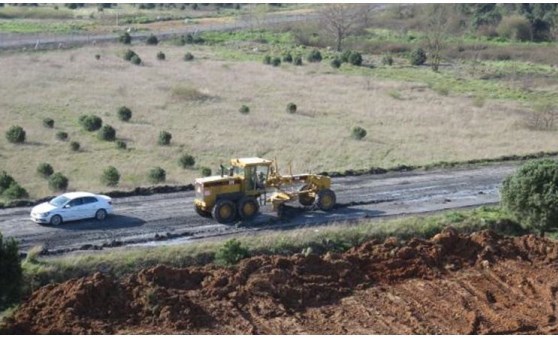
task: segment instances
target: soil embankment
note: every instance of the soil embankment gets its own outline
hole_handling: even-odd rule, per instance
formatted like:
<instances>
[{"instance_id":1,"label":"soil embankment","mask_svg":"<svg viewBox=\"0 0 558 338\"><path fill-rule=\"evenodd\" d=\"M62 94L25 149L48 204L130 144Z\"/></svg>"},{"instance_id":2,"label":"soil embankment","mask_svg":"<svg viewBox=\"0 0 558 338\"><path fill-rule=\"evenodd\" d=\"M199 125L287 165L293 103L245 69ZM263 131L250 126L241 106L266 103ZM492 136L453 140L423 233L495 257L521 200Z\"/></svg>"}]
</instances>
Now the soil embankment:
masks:
<instances>
[{"instance_id":1,"label":"soil embankment","mask_svg":"<svg viewBox=\"0 0 558 338\"><path fill-rule=\"evenodd\" d=\"M487 231L462 236L449 228L429 240L414 239L403 244L394 238L382 242L369 242L342 254L329 253L323 256L298 254L288 257L264 256L247 259L230 269L211 266L180 269L158 266L120 280L101 274L44 287L37 291L18 309L7 323L7 333L34 334L136 333L249 334L421 334L558 333L556 294L558 290L558 244L547 239L530 236L506 238Z\"/></svg>"}]
</instances>

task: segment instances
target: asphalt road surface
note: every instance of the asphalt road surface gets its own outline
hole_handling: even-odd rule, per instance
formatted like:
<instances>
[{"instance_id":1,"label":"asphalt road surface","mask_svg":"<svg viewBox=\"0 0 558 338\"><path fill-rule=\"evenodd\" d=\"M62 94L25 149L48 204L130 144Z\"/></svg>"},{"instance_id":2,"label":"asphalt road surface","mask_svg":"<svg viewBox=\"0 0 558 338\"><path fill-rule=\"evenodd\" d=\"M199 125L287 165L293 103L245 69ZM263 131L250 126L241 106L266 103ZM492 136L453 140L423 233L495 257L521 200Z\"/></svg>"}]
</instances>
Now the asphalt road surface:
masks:
<instances>
[{"instance_id":1,"label":"asphalt road surface","mask_svg":"<svg viewBox=\"0 0 558 338\"><path fill-rule=\"evenodd\" d=\"M508 163L471 169L423 171L338 178L333 179L332 189L337 193L337 207L331 212L303 210L295 205L283 220L279 220L269 205L262 208L262 214L251 221L228 225L218 224L213 220L199 217L193 209L194 191L113 199L115 214L103 221L89 220L64 223L55 227L36 224L29 219L30 207L0 209L0 231L4 237L14 237L19 241L21 250L26 251L35 246L42 246L51 253L63 253L77 250L98 249L107 250L112 247L127 245L156 245L200 240L237 234L247 234L265 230L277 230L322 225L332 222L371 218L381 218L423 213L495 203L499 201L499 189L503 179L514 171L517 164Z\"/></svg>"}]
</instances>

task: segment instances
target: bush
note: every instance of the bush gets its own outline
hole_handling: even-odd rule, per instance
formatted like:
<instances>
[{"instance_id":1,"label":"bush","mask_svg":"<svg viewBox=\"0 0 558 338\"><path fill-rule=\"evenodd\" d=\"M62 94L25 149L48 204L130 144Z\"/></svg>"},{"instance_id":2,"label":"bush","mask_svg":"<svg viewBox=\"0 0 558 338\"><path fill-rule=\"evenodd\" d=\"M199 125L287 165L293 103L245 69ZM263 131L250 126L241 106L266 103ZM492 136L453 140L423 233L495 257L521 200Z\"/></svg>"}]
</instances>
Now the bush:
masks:
<instances>
[{"instance_id":1,"label":"bush","mask_svg":"<svg viewBox=\"0 0 558 338\"><path fill-rule=\"evenodd\" d=\"M158 38L154 35L152 34L147 38L146 43L148 45L157 45L159 41L158 42Z\"/></svg>"},{"instance_id":2,"label":"bush","mask_svg":"<svg viewBox=\"0 0 558 338\"><path fill-rule=\"evenodd\" d=\"M101 59L101 55L100 54L96 54L95 57L96 60L100 60Z\"/></svg>"},{"instance_id":3,"label":"bush","mask_svg":"<svg viewBox=\"0 0 558 338\"><path fill-rule=\"evenodd\" d=\"M126 149L127 147L127 146L126 142L125 142L121 140L117 140L116 143L116 148L119 149Z\"/></svg>"},{"instance_id":4,"label":"bush","mask_svg":"<svg viewBox=\"0 0 558 338\"><path fill-rule=\"evenodd\" d=\"M352 137L357 140L360 140L364 138L367 134L366 130L361 127L357 126L352 129Z\"/></svg>"},{"instance_id":5,"label":"bush","mask_svg":"<svg viewBox=\"0 0 558 338\"><path fill-rule=\"evenodd\" d=\"M127 107L123 106L118 109L117 114L118 118L122 121L128 121L130 120L132 116L132 111Z\"/></svg>"},{"instance_id":6,"label":"bush","mask_svg":"<svg viewBox=\"0 0 558 338\"><path fill-rule=\"evenodd\" d=\"M296 56L293 61L293 64L297 66L302 66L303 62L302 61L302 57L300 56Z\"/></svg>"},{"instance_id":7,"label":"bush","mask_svg":"<svg viewBox=\"0 0 558 338\"><path fill-rule=\"evenodd\" d=\"M361 66L363 61L363 59L361 53L354 51L352 51L349 56L348 61L351 64L357 66Z\"/></svg>"},{"instance_id":8,"label":"bush","mask_svg":"<svg viewBox=\"0 0 558 338\"><path fill-rule=\"evenodd\" d=\"M166 59L166 55L162 52L161 51L157 53L157 59L160 60L164 60Z\"/></svg>"},{"instance_id":9,"label":"bush","mask_svg":"<svg viewBox=\"0 0 558 338\"><path fill-rule=\"evenodd\" d=\"M47 118L43 119L43 126L46 128L53 128L54 126L54 120L50 118Z\"/></svg>"},{"instance_id":10,"label":"bush","mask_svg":"<svg viewBox=\"0 0 558 338\"><path fill-rule=\"evenodd\" d=\"M102 127L103 122L101 118L95 115L83 115L79 117L79 123L86 131L90 131L90 132L98 130Z\"/></svg>"},{"instance_id":11,"label":"bush","mask_svg":"<svg viewBox=\"0 0 558 338\"><path fill-rule=\"evenodd\" d=\"M194 166L195 162L195 161L194 157L188 154L184 154L179 158L179 162L178 160L180 166L185 169L190 167Z\"/></svg>"},{"instance_id":12,"label":"bush","mask_svg":"<svg viewBox=\"0 0 558 338\"><path fill-rule=\"evenodd\" d=\"M63 191L67 189L69 183L68 178L61 173L57 172L50 176L48 183L49 187L52 191Z\"/></svg>"},{"instance_id":13,"label":"bush","mask_svg":"<svg viewBox=\"0 0 558 338\"><path fill-rule=\"evenodd\" d=\"M192 61L194 58L193 54L192 54L189 52L187 52L184 56L184 61Z\"/></svg>"},{"instance_id":14,"label":"bush","mask_svg":"<svg viewBox=\"0 0 558 338\"><path fill-rule=\"evenodd\" d=\"M505 179L500 191L502 207L507 211L525 228L531 230L538 230L542 237L548 229L558 226L558 161L546 159L542 160L530 161L523 165L512 175Z\"/></svg>"},{"instance_id":15,"label":"bush","mask_svg":"<svg viewBox=\"0 0 558 338\"><path fill-rule=\"evenodd\" d=\"M70 149L75 152L78 152L80 149L80 143L75 141L71 141L73 142L70 142Z\"/></svg>"},{"instance_id":16,"label":"bush","mask_svg":"<svg viewBox=\"0 0 558 338\"><path fill-rule=\"evenodd\" d=\"M113 127L109 125L105 125L99 130L98 134L98 138L105 141L114 141L116 138L116 131Z\"/></svg>"},{"instance_id":17,"label":"bush","mask_svg":"<svg viewBox=\"0 0 558 338\"><path fill-rule=\"evenodd\" d=\"M427 58L426 54L422 48L417 48L412 51L409 56L409 60L411 64L417 66L422 65L426 62Z\"/></svg>"},{"instance_id":18,"label":"bush","mask_svg":"<svg viewBox=\"0 0 558 338\"><path fill-rule=\"evenodd\" d=\"M67 140L69 136L67 132L61 131L60 131L56 133L56 138L61 141L65 141Z\"/></svg>"},{"instance_id":19,"label":"bush","mask_svg":"<svg viewBox=\"0 0 558 338\"><path fill-rule=\"evenodd\" d=\"M248 114L250 112L250 108L248 106L244 105L243 105L239 108L239 112L243 114Z\"/></svg>"},{"instance_id":20,"label":"bush","mask_svg":"<svg viewBox=\"0 0 558 338\"><path fill-rule=\"evenodd\" d=\"M201 173L202 177L207 177L212 175L212 170L210 168L206 167L202 167L201 169Z\"/></svg>"},{"instance_id":21,"label":"bush","mask_svg":"<svg viewBox=\"0 0 558 338\"><path fill-rule=\"evenodd\" d=\"M340 68L341 64L341 60L337 58L336 58L332 60L330 64L332 67L337 69Z\"/></svg>"},{"instance_id":22,"label":"bush","mask_svg":"<svg viewBox=\"0 0 558 338\"><path fill-rule=\"evenodd\" d=\"M108 166L103 172L101 176L101 183L107 186L113 187L118 185L120 177L120 175L117 169L113 166Z\"/></svg>"},{"instance_id":23,"label":"bush","mask_svg":"<svg viewBox=\"0 0 558 338\"><path fill-rule=\"evenodd\" d=\"M157 183L164 182L166 179L166 174L165 170L159 167L154 167L156 168L151 169L148 174L148 178L150 182L155 184Z\"/></svg>"},{"instance_id":24,"label":"bush","mask_svg":"<svg viewBox=\"0 0 558 338\"><path fill-rule=\"evenodd\" d=\"M225 243L223 247L218 250L215 255L215 263L222 265L232 265L237 263L241 260L245 258L249 257L249 252L247 248L243 246L241 242L233 238Z\"/></svg>"},{"instance_id":25,"label":"bush","mask_svg":"<svg viewBox=\"0 0 558 338\"><path fill-rule=\"evenodd\" d=\"M19 301L21 294L21 287L23 283L23 276L18 246L17 242L12 238L5 240L0 232L0 271L3 271L0 274L0 311L3 310Z\"/></svg>"},{"instance_id":26,"label":"bush","mask_svg":"<svg viewBox=\"0 0 558 338\"><path fill-rule=\"evenodd\" d=\"M384 55L382 58L382 64L385 65L392 66L394 61L392 56L390 55Z\"/></svg>"},{"instance_id":27,"label":"bush","mask_svg":"<svg viewBox=\"0 0 558 338\"><path fill-rule=\"evenodd\" d=\"M16 183L12 176L8 175L5 171L2 171L1 175L0 173L0 195L14 183Z\"/></svg>"},{"instance_id":28,"label":"bush","mask_svg":"<svg viewBox=\"0 0 558 338\"><path fill-rule=\"evenodd\" d=\"M26 138L26 133L24 129L22 127L18 126L12 126L6 133L6 139L11 143L17 144L24 143Z\"/></svg>"},{"instance_id":29,"label":"bush","mask_svg":"<svg viewBox=\"0 0 558 338\"><path fill-rule=\"evenodd\" d=\"M296 113L297 109L297 108L296 104L292 103L293 102L287 104L286 109L287 112L292 114Z\"/></svg>"},{"instance_id":30,"label":"bush","mask_svg":"<svg viewBox=\"0 0 558 338\"><path fill-rule=\"evenodd\" d=\"M496 31L500 37L504 37L511 40L528 41L532 39L532 34L531 25L528 19L522 16L516 15L503 17L496 29Z\"/></svg>"},{"instance_id":31,"label":"bush","mask_svg":"<svg viewBox=\"0 0 558 338\"><path fill-rule=\"evenodd\" d=\"M172 138L172 134L169 132L165 131L161 131L159 134L158 140L158 144L162 146L165 146L170 144Z\"/></svg>"},{"instance_id":32,"label":"bush","mask_svg":"<svg viewBox=\"0 0 558 338\"><path fill-rule=\"evenodd\" d=\"M276 57L272 59L272 65L275 67L279 66L281 63L281 59L278 57Z\"/></svg>"},{"instance_id":33,"label":"bush","mask_svg":"<svg viewBox=\"0 0 558 338\"><path fill-rule=\"evenodd\" d=\"M293 58L291 54L289 53L287 53L283 56L282 61L285 62L289 63L293 62Z\"/></svg>"},{"instance_id":34,"label":"bush","mask_svg":"<svg viewBox=\"0 0 558 338\"><path fill-rule=\"evenodd\" d=\"M48 163L42 163L38 165L37 169L37 173L44 178L46 178L50 177L53 173L53 167Z\"/></svg>"},{"instance_id":35,"label":"bush","mask_svg":"<svg viewBox=\"0 0 558 338\"><path fill-rule=\"evenodd\" d=\"M131 44L132 39L131 35L127 32L124 33L119 36L119 41L124 44Z\"/></svg>"},{"instance_id":36,"label":"bush","mask_svg":"<svg viewBox=\"0 0 558 338\"><path fill-rule=\"evenodd\" d=\"M267 65L270 65L272 60L271 56L270 55L266 55L265 57L264 55L263 63Z\"/></svg>"},{"instance_id":37,"label":"bush","mask_svg":"<svg viewBox=\"0 0 558 338\"><path fill-rule=\"evenodd\" d=\"M129 49L125 52L125 53L123 58L127 61L131 61L131 60L133 56L137 56L137 54L133 51Z\"/></svg>"},{"instance_id":38,"label":"bush","mask_svg":"<svg viewBox=\"0 0 558 338\"><path fill-rule=\"evenodd\" d=\"M2 194L5 198L10 199L18 199L27 198L28 194L26 190L17 183L13 182L8 188L8 189L4 190L3 194Z\"/></svg>"},{"instance_id":39,"label":"bush","mask_svg":"<svg viewBox=\"0 0 558 338\"><path fill-rule=\"evenodd\" d=\"M307 59L308 62L321 62L322 58L322 56L319 50L315 49L308 54Z\"/></svg>"},{"instance_id":40,"label":"bush","mask_svg":"<svg viewBox=\"0 0 558 338\"><path fill-rule=\"evenodd\" d=\"M140 65L142 62L141 58L137 55L133 55L130 61L130 62L135 65Z\"/></svg>"}]
</instances>

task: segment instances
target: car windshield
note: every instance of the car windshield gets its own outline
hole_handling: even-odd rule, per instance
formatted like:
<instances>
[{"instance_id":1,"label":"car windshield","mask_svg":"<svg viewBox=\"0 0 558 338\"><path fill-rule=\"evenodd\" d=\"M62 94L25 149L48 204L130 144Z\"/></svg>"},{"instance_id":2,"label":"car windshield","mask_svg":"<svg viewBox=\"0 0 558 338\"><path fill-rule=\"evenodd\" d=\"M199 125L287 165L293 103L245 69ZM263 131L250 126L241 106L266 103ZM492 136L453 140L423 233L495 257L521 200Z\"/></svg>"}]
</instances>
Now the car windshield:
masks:
<instances>
[{"instance_id":1,"label":"car windshield","mask_svg":"<svg viewBox=\"0 0 558 338\"><path fill-rule=\"evenodd\" d=\"M63 206L68 200L69 202L69 198L63 196L59 196L49 201L50 204L54 206L59 207Z\"/></svg>"}]
</instances>

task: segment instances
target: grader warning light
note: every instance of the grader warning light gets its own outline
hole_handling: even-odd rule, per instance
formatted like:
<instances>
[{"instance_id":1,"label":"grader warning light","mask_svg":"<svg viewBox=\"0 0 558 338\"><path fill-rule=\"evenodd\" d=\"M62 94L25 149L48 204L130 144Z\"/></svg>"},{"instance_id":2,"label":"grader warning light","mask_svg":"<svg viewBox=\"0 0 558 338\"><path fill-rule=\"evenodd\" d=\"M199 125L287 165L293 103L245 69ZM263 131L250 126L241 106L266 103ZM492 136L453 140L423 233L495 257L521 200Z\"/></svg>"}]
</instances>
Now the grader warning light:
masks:
<instances>
[{"instance_id":1,"label":"grader warning light","mask_svg":"<svg viewBox=\"0 0 558 338\"><path fill-rule=\"evenodd\" d=\"M284 210L285 203L298 201L305 206L315 205L319 210L330 211L336 204L336 194L330 189L331 179L327 176L311 174L287 175L279 174L276 162L260 158L253 157L232 159L230 168L221 167L220 175L195 179L195 197L194 203L196 212L203 217L211 217L221 223L230 223L238 218L245 220L253 218L259 211L260 206L271 202L274 211L281 217Z\"/></svg>"}]
</instances>

